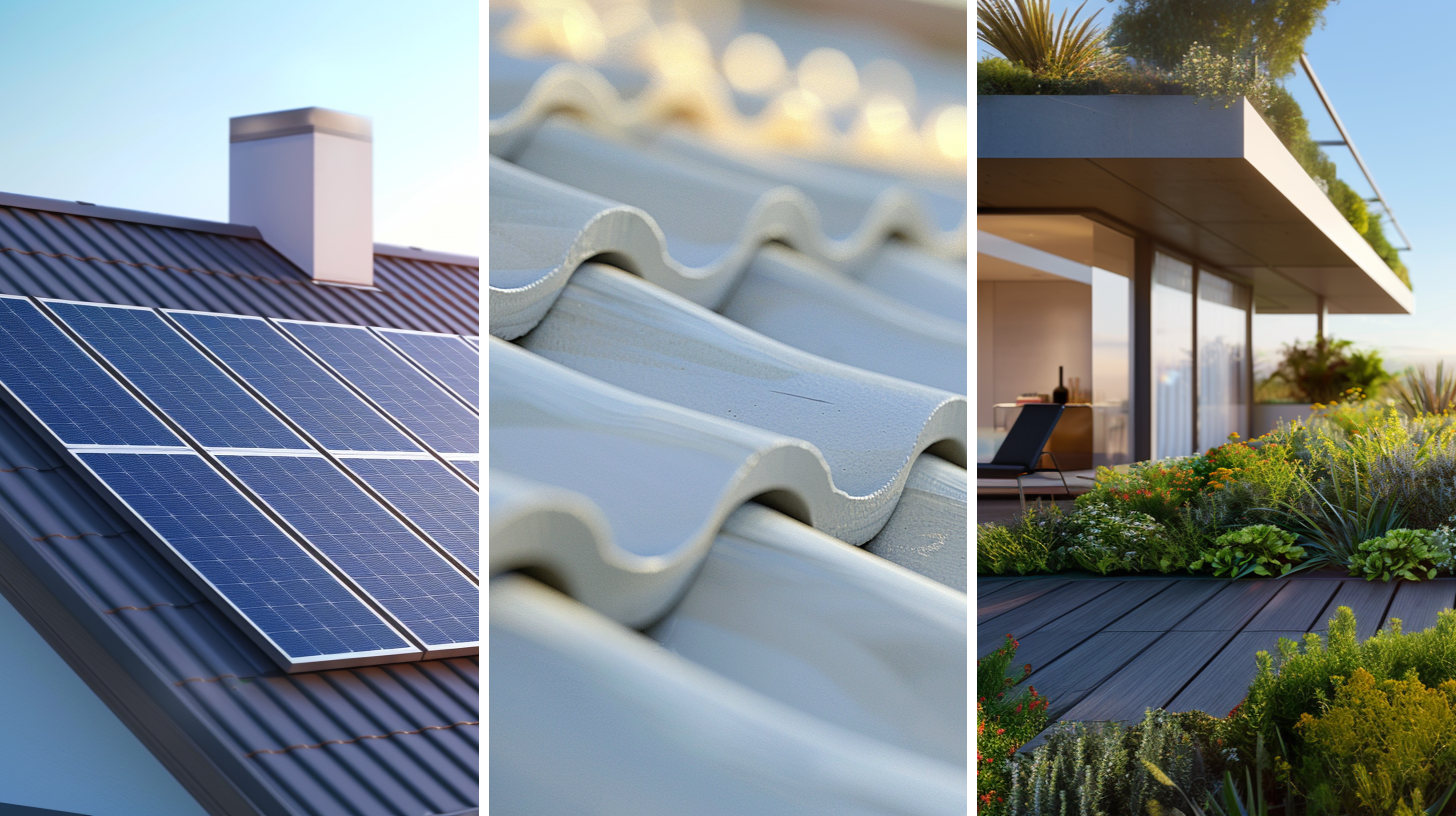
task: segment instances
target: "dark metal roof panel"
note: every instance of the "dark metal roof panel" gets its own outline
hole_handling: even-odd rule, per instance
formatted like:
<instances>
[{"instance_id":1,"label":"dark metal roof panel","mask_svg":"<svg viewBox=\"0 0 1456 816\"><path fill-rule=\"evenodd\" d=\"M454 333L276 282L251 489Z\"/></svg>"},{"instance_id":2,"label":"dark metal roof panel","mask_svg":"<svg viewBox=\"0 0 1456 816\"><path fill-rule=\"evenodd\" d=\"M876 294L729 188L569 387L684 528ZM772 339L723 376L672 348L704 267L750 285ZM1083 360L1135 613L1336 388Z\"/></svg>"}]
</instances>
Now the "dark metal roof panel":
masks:
<instances>
[{"instance_id":1,"label":"dark metal roof panel","mask_svg":"<svg viewBox=\"0 0 1456 816\"><path fill-rule=\"evenodd\" d=\"M479 333L479 267L431 259L432 253L417 252L403 258L393 248L375 256L376 286L371 289L318 284L260 239L220 232L5 205L0 199L0 292L86 301L379 326L474 335Z\"/></svg>"},{"instance_id":2,"label":"dark metal roof panel","mask_svg":"<svg viewBox=\"0 0 1456 816\"><path fill-rule=\"evenodd\" d=\"M86 608L70 610L83 622L109 636L102 641L147 677L137 678L148 687L164 689L163 708L180 714L179 723L234 780L246 775L244 789L265 792L279 804L256 803L261 809L302 814L390 814L396 816L451 812L478 804L478 659L468 658L285 675L177 573L7 407L0 404L0 523L21 534L6 539L28 541L38 557L25 560L54 571L38 578L75 587Z\"/></svg>"}]
</instances>

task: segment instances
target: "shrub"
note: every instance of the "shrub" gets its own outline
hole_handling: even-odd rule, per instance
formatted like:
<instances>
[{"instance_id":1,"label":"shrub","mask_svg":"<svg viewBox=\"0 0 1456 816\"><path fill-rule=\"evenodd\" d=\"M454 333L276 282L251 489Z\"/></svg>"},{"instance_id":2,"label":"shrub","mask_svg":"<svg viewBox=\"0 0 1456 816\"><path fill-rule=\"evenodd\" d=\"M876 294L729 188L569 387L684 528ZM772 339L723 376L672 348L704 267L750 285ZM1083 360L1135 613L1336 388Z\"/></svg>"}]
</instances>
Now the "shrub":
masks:
<instances>
[{"instance_id":1,"label":"shrub","mask_svg":"<svg viewBox=\"0 0 1456 816\"><path fill-rule=\"evenodd\" d=\"M1391 378L1378 351L1364 351L1353 349L1353 341L1337 340L1320 336L1307 346L1297 341L1285 346L1283 360L1270 378L1288 383L1309 403L1326 403L1335 401L1357 386L1366 393L1372 393Z\"/></svg>"},{"instance_id":2,"label":"shrub","mask_svg":"<svg viewBox=\"0 0 1456 816\"><path fill-rule=\"evenodd\" d=\"M1220 536L1216 542L1217 548L1201 553L1199 559L1190 565L1190 570L1198 570L1206 565L1218 576L1226 575L1236 579L1252 574L1266 576L1287 574L1305 555L1304 549L1294 545L1296 536L1271 525L1253 525Z\"/></svg>"},{"instance_id":3,"label":"shrub","mask_svg":"<svg viewBox=\"0 0 1456 816\"><path fill-rule=\"evenodd\" d=\"M1281 503L1287 528L1305 537L1309 548L1316 551L1311 558L1316 564L1327 563L1345 566L1358 554L1360 543L1377 538L1402 525L1405 515L1399 506L1387 497L1372 496L1361 488L1358 464L1342 467L1337 460L1330 460L1327 477L1317 484L1306 480L1307 491L1299 502L1287 501Z\"/></svg>"},{"instance_id":4,"label":"shrub","mask_svg":"<svg viewBox=\"0 0 1456 816\"><path fill-rule=\"evenodd\" d=\"M1185 93L1229 107L1240 97L1244 97L1258 110L1267 109L1271 102L1274 84L1267 73L1260 70L1256 59L1252 54L1232 55L1216 53L1211 47L1195 42L1171 74L1182 85Z\"/></svg>"},{"instance_id":5,"label":"shrub","mask_svg":"<svg viewBox=\"0 0 1456 816\"><path fill-rule=\"evenodd\" d=\"M1163 533L1163 528L1156 520L1144 513L1093 505L1073 514L1068 521L1069 536L1067 545L1060 551L1064 563L1074 564L1083 569L1105 575L1114 572L1133 572L1157 570L1167 572L1186 566L1186 562L1180 564Z\"/></svg>"},{"instance_id":6,"label":"shrub","mask_svg":"<svg viewBox=\"0 0 1456 816\"><path fill-rule=\"evenodd\" d=\"M1358 545L1359 552L1350 558L1351 574L1365 576L1368 581L1378 578L1386 582L1398 577L1417 582L1423 574L1427 580L1436 576L1437 566L1448 562L1452 556L1447 539L1437 540L1434 531L1403 529L1390 530L1385 536L1365 541Z\"/></svg>"},{"instance_id":7,"label":"shrub","mask_svg":"<svg viewBox=\"0 0 1456 816\"><path fill-rule=\"evenodd\" d=\"M978 525L976 540L977 550L977 569L979 574L1028 574L1052 571L1060 565L1057 549L1065 542L1066 517L1054 502L1043 507L1039 502L1028 507L1026 512L1007 525L987 524Z\"/></svg>"},{"instance_id":8,"label":"shrub","mask_svg":"<svg viewBox=\"0 0 1456 816\"><path fill-rule=\"evenodd\" d=\"M1306 749L1295 778L1313 805L1330 812L1391 813L1403 805L1418 813L1456 779L1456 680L1447 680L1430 689L1414 676L1380 681L1363 668L1356 668L1349 680L1339 687L1330 706L1319 714L1304 713L1294 727L1305 739Z\"/></svg>"},{"instance_id":9,"label":"shrub","mask_svg":"<svg viewBox=\"0 0 1456 816\"><path fill-rule=\"evenodd\" d=\"M1291 755L1301 755L1303 746L1300 736L1292 727L1306 713L1318 713L1357 668L1364 668L1378 681L1407 678L1412 672L1422 683L1433 687L1456 677L1456 610L1440 611L1436 626L1421 632L1404 634L1397 619L1362 643L1357 643L1355 616L1348 607L1341 607L1330 621L1328 640L1315 633L1304 635L1303 646L1289 639L1280 639L1276 658L1265 651L1256 654L1257 671L1246 698L1219 730L1220 735L1245 763L1254 755L1256 739L1262 735L1270 745L1285 745Z\"/></svg>"},{"instance_id":10,"label":"shrub","mask_svg":"<svg viewBox=\"0 0 1456 816\"><path fill-rule=\"evenodd\" d=\"M1160 806L1183 806L1183 796L1159 780L1159 772L1195 799L1207 790L1204 746L1209 745L1215 720L1202 712L1179 714L1149 709L1141 722L1126 730L1118 723L1060 723L1048 736L1046 744L1027 756L1018 757L1012 765L1011 812L1022 813L1106 814L1110 816L1145 813Z\"/></svg>"},{"instance_id":11,"label":"shrub","mask_svg":"<svg viewBox=\"0 0 1456 816\"><path fill-rule=\"evenodd\" d=\"M1002 646L977 662L977 735L976 739L977 793L982 813L1003 814L1010 789L1010 764L1018 748L1046 727L1048 699L1038 696L1033 685L1018 694L1011 695L1012 688L1026 678L1032 669L1028 663L1015 677L1007 674L1019 644L1009 633Z\"/></svg>"}]
</instances>

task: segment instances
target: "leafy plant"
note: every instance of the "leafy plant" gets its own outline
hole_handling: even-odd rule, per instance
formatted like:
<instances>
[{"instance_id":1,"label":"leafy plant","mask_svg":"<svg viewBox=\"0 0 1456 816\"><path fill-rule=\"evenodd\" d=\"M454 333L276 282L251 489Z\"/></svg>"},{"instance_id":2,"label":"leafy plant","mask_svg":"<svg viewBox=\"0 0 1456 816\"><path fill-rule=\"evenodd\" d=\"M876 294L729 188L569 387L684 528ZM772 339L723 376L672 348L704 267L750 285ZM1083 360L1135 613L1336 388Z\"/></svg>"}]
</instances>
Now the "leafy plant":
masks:
<instances>
[{"instance_id":1,"label":"leafy plant","mask_svg":"<svg viewBox=\"0 0 1456 816\"><path fill-rule=\"evenodd\" d=\"M1183 85L1184 92L1198 98L1223 102L1225 109L1240 97L1244 97L1258 110L1265 110L1272 101L1274 83L1266 73L1260 70L1257 59L1253 54L1238 55L1220 54L1207 45L1194 43L1172 74L1173 78Z\"/></svg>"},{"instance_id":2,"label":"leafy plant","mask_svg":"<svg viewBox=\"0 0 1456 816\"><path fill-rule=\"evenodd\" d=\"M977 735L976 739L977 793L982 812L989 814L1005 813L1005 801L1010 792L1010 763L1018 748L1046 727L1048 699L1038 695L1033 685L1018 694L1012 694L1013 687L1027 678L1032 668L1028 663L1015 675L1007 675L1020 644L1008 633L1002 646L977 662Z\"/></svg>"},{"instance_id":3,"label":"leafy plant","mask_svg":"<svg viewBox=\"0 0 1456 816\"><path fill-rule=\"evenodd\" d=\"M1453 556L1446 541L1437 539L1434 531L1426 530L1396 529L1388 532L1385 536L1365 541L1358 545L1359 552L1350 558L1351 574L1366 576L1367 581L1379 578L1386 582L1398 577L1417 582L1422 572L1427 579L1435 578L1438 565L1447 563Z\"/></svg>"},{"instance_id":4,"label":"leafy plant","mask_svg":"<svg viewBox=\"0 0 1456 816\"><path fill-rule=\"evenodd\" d=\"M1285 346L1284 358L1270 378L1288 383L1308 402L1325 403L1334 401L1345 395L1350 389L1358 387L1367 393L1372 393L1391 378L1383 366L1383 361L1378 351L1361 351L1352 349L1353 341L1332 339L1321 336L1305 347L1298 342Z\"/></svg>"},{"instance_id":5,"label":"leafy plant","mask_svg":"<svg viewBox=\"0 0 1456 816\"><path fill-rule=\"evenodd\" d=\"M1061 552L1063 558L1081 568L1104 575L1115 572L1135 572L1155 569L1166 572L1182 567L1168 550L1161 525L1145 513L1094 505L1081 510L1070 517L1068 543Z\"/></svg>"},{"instance_id":6,"label":"leafy plant","mask_svg":"<svg viewBox=\"0 0 1456 816\"><path fill-rule=\"evenodd\" d=\"M1059 559L1056 551L1065 540L1066 518L1059 507L1053 502L1043 507L1039 502L1028 507L1026 512L1008 524L978 524L976 539L977 551L977 569L980 574L1024 574L1045 572L1058 567Z\"/></svg>"},{"instance_id":7,"label":"leafy plant","mask_svg":"<svg viewBox=\"0 0 1456 816\"><path fill-rule=\"evenodd\" d=\"M1217 548L1200 554L1200 559L1189 565L1192 571L1208 565L1215 575L1225 575L1237 579L1252 574L1267 576L1288 574L1305 555L1304 549L1295 545L1296 536L1271 525L1253 525L1220 536L1216 542Z\"/></svg>"},{"instance_id":8,"label":"leafy plant","mask_svg":"<svg viewBox=\"0 0 1456 816\"><path fill-rule=\"evenodd\" d=\"M1299 503L1287 501L1281 505L1288 529L1307 538L1307 548L1315 550L1311 566L1326 563L1343 566L1350 564L1361 543L1384 535L1402 524L1406 515L1394 502L1368 495L1361 490L1358 466L1348 468L1349 484L1337 465L1333 465L1331 474L1317 486L1301 475L1307 487L1307 500Z\"/></svg>"},{"instance_id":9,"label":"leafy plant","mask_svg":"<svg viewBox=\"0 0 1456 816\"><path fill-rule=\"evenodd\" d=\"M1112 42L1134 58L1172 70L1195 42L1207 44L1222 54L1257 53L1270 75L1277 79L1291 74L1308 37L1317 25L1322 25L1324 11L1330 0L1127 0L1110 21L1109 35Z\"/></svg>"},{"instance_id":10,"label":"leafy plant","mask_svg":"<svg viewBox=\"0 0 1456 816\"><path fill-rule=\"evenodd\" d=\"M1294 727L1306 740L1306 751L1296 776L1312 802L1320 804L1331 812L1392 813L1401 807L1411 812L1423 811L1428 800L1439 797L1439 790L1456 782L1456 680L1447 680L1430 689L1414 676L1378 681L1365 668L1357 667L1350 678L1337 689L1330 705L1319 714L1304 713Z\"/></svg>"},{"instance_id":11,"label":"leafy plant","mask_svg":"<svg viewBox=\"0 0 1456 816\"><path fill-rule=\"evenodd\" d=\"M1095 74L1113 64L1117 57L1104 46L1104 30L1092 25L1100 10L1078 24L1077 19L1086 4L1086 0L1069 16L1065 10L1058 19L1053 17L1048 0L977 0L977 38L998 51L1010 62L1027 68L1035 75L1052 79L1062 79Z\"/></svg>"},{"instance_id":12,"label":"leafy plant","mask_svg":"<svg viewBox=\"0 0 1456 816\"><path fill-rule=\"evenodd\" d=\"M1443 361L1437 363L1433 374L1425 367L1408 369L1392 385L1393 396L1405 414L1411 417L1417 417L1426 414L1444 414L1456 409L1456 377L1445 377Z\"/></svg>"}]
</instances>

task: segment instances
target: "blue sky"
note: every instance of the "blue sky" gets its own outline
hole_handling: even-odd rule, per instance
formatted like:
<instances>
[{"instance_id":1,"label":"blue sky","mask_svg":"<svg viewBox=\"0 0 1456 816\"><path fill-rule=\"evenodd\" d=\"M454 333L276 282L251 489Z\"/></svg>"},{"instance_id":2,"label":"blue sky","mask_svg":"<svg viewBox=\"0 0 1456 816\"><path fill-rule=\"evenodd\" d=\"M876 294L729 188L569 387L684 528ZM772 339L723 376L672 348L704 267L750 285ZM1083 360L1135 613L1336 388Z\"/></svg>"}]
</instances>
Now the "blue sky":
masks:
<instances>
[{"instance_id":1,"label":"blue sky","mask_svg":"<svg viewBox=\"0 0 1456 816\"><path fill-rule=\"evenodd\" d=\"M1413 281L1418 306L1415 316L1330 316L1327 332L1382 351L1390 367L1431 363L1444 357L1456 363L1456 279L1449 274L1456 259L1456 231L1452 224L1452 184L1456 170L1450 158L1456 123L1449 100L1449 32L1456 29L1456 4L1397 0L1366 2L1348 0L1328 6L1325 28L1316 30L1306 42L1306 52L1327 93L1415 249L1403 255ZM1256 321L1256 355L1266 360L1286 341L1314 336L1314 318L1264 316ZM1317 140L1338 139L1337 133L1301 70L1285 82L1301 105ZM1373 195L1347 149L1326 147L1344 180L1367 197ZM1119 4L1105 0L1089 0L1083 14L1101 9L1097 22L1105 25ZM1075 9L1080 2L1052 0L1052 10ZM1399 237L1388 229L1390 237L1399 245ZM978 42L979 55L989 51Z\"/></svg>"},{"instance_id":2,"label":"blue sky","mask_svg":"<svg viewBox=\"0 0 1456 816\"><path fill-rule=\"evenodd\" d=\"M476 0L430 0L426 2L360 2L251 0L247 2L0 0L0 191L65 199L222 221L227 221L228 119L233 116L317 105L373 118L375 240L478 255L479 205L485 180L479 150L479 9Z\"/></svg>"}]
</instances>

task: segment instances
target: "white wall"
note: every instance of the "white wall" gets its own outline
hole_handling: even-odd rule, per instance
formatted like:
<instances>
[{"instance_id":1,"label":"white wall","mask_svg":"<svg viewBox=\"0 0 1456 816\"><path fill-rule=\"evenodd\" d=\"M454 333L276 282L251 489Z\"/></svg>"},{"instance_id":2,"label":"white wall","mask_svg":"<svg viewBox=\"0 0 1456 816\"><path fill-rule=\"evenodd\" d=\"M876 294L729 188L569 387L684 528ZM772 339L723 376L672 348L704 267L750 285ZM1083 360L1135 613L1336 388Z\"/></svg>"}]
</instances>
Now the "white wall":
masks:
<instances>
[{"instance_id":1,"label":"white wall","mask_svg":"<svg viewBox=\"0 0 1456 816\"><path fill-rule=\"evenodd\" d=\"M1074 282L1010 281L979 281L977 325L977 426L983 428L993 427L993 404L1013 401L1022 392L1050 393L1057 386L1057 368L1064 365L1066 380L1079 376L1084 384L1091 383L1092 367L1091 339L1092 327L1092 305L1091 286Z\"/></svg>"}]
</instances>

